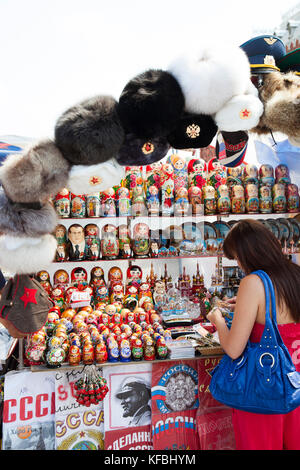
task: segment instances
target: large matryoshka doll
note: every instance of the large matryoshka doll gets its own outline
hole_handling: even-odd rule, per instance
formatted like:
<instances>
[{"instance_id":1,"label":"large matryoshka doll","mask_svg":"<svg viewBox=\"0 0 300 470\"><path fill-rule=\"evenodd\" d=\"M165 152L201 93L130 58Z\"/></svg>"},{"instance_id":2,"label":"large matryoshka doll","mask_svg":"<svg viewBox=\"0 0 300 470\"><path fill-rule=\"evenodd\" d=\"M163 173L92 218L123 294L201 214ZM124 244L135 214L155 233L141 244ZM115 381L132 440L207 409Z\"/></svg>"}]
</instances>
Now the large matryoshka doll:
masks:
<instances>
[{"instance_id":1,"label":"large matryoshka doll","mask_svg":"<svg viewBox=\"0 0 300 470\"><path fill-rule=\"evenodd\" d=\"M188 175L187 166L185 158L182 157L177 154L171 154L168 160L171 164L173 167L174 181L174 185L175 197L180 188L184 188L188 190Z\"/></svg>"},{"instance_id":2,"label":"large matryoshka doll","mask_svg":"<svg viewBox=\"0 0 300 470\"><path fill-rule=\"evenodd\" d=\"M188 183L189 187L191 187L195 186L200 188L201 189L206 185L207 169L207 165L205 161L201 159L193 159L189 161L187 169L188 171Z\"/></svg>"},{"instance_id":3,"label":"large matryoshka doll","mask_svg":"<svg viewBox=\"0 0 300 470\"><path fill-rule=\"evenodd\" d=\"M216 190L214 186L210 185L206 185L205 187L204 185L202 192L203 196L204 212L205 215L212 215L216 214L217 206L217 201Z\"/></svg>"},{"instance_id":4,"label":"large matryoshka doll","mask_svg":"<svg viewBox=\"0 0 300 470\"><path fill-rule=\"evenodd\" d=\"M82 289L88 286L88 279L87 272L84 268L80 267L77 267L72 270L71 275L71 282L72 286L78 288L78 289Z\"/></svg>"},{"instance_id":5,"label":"large matryoshka doll","mask_svg":"<svg viewBox=\"0 0 300 470\"><path fill-rule=\"evenodd\" d=\"M289 170L288 166L285 164L279 164L275 169L275 183L278 184L282 184L286 185L291 183L290 177Z\"/></svg>"},{"instance_id":6,"label":"large matryoshka doll","mask_svg":"<svg viewBox=\"0 0 300 470\"><path fill-rule=\"evenodd\" d=\"M116 259L119 255L119 241L117 232L117 228L111 224L106 224L101 231L101 251L103 259Z\"/></svg>"},{"instance_id":7,"label":"large matryoshka doll","mask_svg":"<svg viewBox=\"0 0 300 470\"><path fill-rule=\"evenodd\" d=\"M100 217L101 213L101 206L100 193L98 192L96 193L88 194L86 197L86 209L87 217L89 218Z\"/></svg>"},{"instance_id":8,"label":"large matryoshka doll","mask_svg":"<svg viewBox=\"0 0 300 470\"><path fill-rule=\"evenodd\" d=\"M90 281L89 285L93 288L98 287L96 286L106 285L104 276L104 272L102 268L100 266L96 266L94 267L93 267L90 273Z\"/></svg>"},{"instance_id":9,"label":"large matryoshka doll","mask_svg":"<svg viewBox=\"0 0 300 470\"><path fill-rule=\"evenodd\" d=\"M100 257L100 246L99 229L97 225L95 224L89 224L87 225L86 225L84 230L85 234L85 241L86 259L91 261L98 260Z\"/></svg>"},{"instance_id":10,"label":"large matryoshka doll","mask_svg":"<svg viewBox=\"0 0 300 470\"><path fill-rule=\"evenodd\" d=\"M160 197L159 190L156 185L152 185L147 188L146 197L146 202L148 214L150 216L159 216L160 206Z\"/></svg>"},{"instance_id":11,"label":"large matryoshka doll","mask_svg":"<svg viewBox=\"0 0 300 470\"><path fill-rule=\"evenodd\" d=\"M50 281L50 277L49 272L41 270L43 271L39 271L36 275L36 279L42 286L49 296L51 295L52 290L52 286Z\"/></svg>"},{"instance_id":12,"label":"large matryoshka doll","mask_svg":"<svg viewBox=\"0 0 300 470\"><path fill-rule=\"evenodd\" d=\"M230 213L231 209L231 202L229 190L228 186L225 184L223 185L219 185L217 189L217 210L218 214L225 215Z\"/></svg>"},{"instance_id":13,"label":"large matryoshka doll","mask_svg":"<svg viewBox=\"0 0 300 470\"><path fill-rule=\"evenodd\" d=\"M208 167L207 184L213 186L217 190L218 186L226 184L227 178L227 168L219 162L216 158L212 158L208 163Z\"/></svg>"},{"instance_id":14,"label":"large matryoshka doll","mask_svg":"<svg viewBox=\"0 0 300 470\"><path fill-rule=\"evenodd\" d=\"M69 275L66 270L60 269L54 273L53 282L53 287L58 287L62 289L64 291L63 292L69 287L70 283Z\"/></svg>"},{"instance_id":15,"label":"large matryoshka doll","mask_svg":"<svg viewBox=\"0 0 300 470\"><path fill-rule=\"evenodd\" d=\"M243 184L245 188L248 184L254 184L258 186L259 185L258 174L258 170L257 166L253 164L248 164L250 165L245 165L243 169Z\"/></svg>"},{"instance_id":16,"label":"large matryoshka doll","mask_svg":"<svg viewBox=\"0 0 300 470\"><path fill-rule=\"evenodd\" d=\"M273 201L273 209L274 213L285 213L287 208L286 194L285 190L286 188L285 184L283 184L275 183L275 184L272 189Z\"/></svg>"},{"instance_id":17,"label":"large matryoshka doll","mask_svg":"<svg viewBox=\"0 0 300 470\"><path fill-rule=\"evenodd\" d=\"M274 171L273 167L269 164L262 164L259 170L260 186L267 186L272 188L275 183L274 172Z\"/></svg>"},{"instance_id":18,"label":"large matryoshka doll","mask_svg":"<svg viewBox=\"0 0 300 470\"><path fill-rule=\"evenodd\" d=\"M299 190L297 185L295 184L287 184L286 187L287 210L287 212L292 213L298 213L299 211Z\"/></svg>"},{"instance_id":19,"label":"large matryoshka doll","mask_svg":"<svg viewBox=\"0 0 300 470\"><path fill-rule=\"evenodd\" d=\"M169 162L162 165L161 176L161 211L163 216L168 216L173 215L174 211L174 171L172 166Z\"/></svg>"},{"instance_id":20,"label":"large matryoshka doll","mask_svg":"<svg viewBox=\"0 0 300 470\"><path fill-rule=\"evenodd\" d=\"M236 166L238 167L227 168L227 179L226 183L229 189L230 194L231 196L231 191L232 187L238 185L242 185L243 183L243 170L242 166Z\"/></svg>"},{"instance_id":21,"label":"large matryoshka doll","mask_svg":"<svg viewBox=\"0 0 300 470\"><path fill-rule=\"evenodd\" d=\"M126 277L127 275L126 284L127 284L135 282L141 285L143 273L141 268L139 266L135 265L130 265L127 270Z\"/></svg>"},{"instance_id":22,"label":"large matryoshka doll","mask_svg":"<svg viewBox=\"0 0 300 470\"><path fill-rule=\"evenodd\" d=\"M86 216L86 196L84 195L76 195L72 193L70 198L71 202L70 210L70 214L72 218L85 218Z\"/></svg>"},{"instance_id":23,"label":"large matryoshka doll","mask_svg":"<svg viewBox=\"0 0 300 470\"><path fill-rule=\"evenodd\" d=\"M272 186L270 185L261 185L259 188L259 209L260 213L272 213Z\"/></svg>"},{"instance_id":24,"label":"large matryoshka doll","mask_svg":"<svg viewBox=\"0 0 300 470\"><path fill-rule=\"evenodd\" d=\"M232 187L231 192L231 210L233 214L244 214L245 212L245 190L243 186L241 185L236 185Z\"/></svg>"},{"instance_id":25,"label":"large matryoshka doll","mask_svg":"<svg viewBox=\"0 0 300 470\"><path fill-rule=\"evenodd\" d=\"M125 224L120 224L118 228L119 249L119 256L123 259L127 259L131 257L131 241L129 227Z\"/></svg>"},{"instance_id":26,"label":"large matryoshka doll","mask_svg":"<svg viewBox=\"0 0 300 470\"><path fill-rule=\"evenodd\" d=\"M249 213L259 213L259 204L258 187L257 185L252 183L248 183L245 188L245 192L246 212Z\"/></svg>"},{"instance_id":27,"label":"large matryoshka doll","mask_svg":"<svg viewBox=\"0 0 300 470\"><path fill-rule=\"evenodd\" d=\"M64 188L55 196L54 201L54 205L57 215L61 218L69 218L70 216L70 191L66 188Z\"/></svg>"},{"instance_id":28,"label":"large matryoshka doll","mask_svg":"<svg viewBox=\"0 0 300 470\"><path fill-rule=\"evenodd\" d=\"M131 203L130 192L128 188L124 186L121 186L117 191L117 206L118 216L121 217L127 217L131 215Z\"/></svg>"},{"instance_id":29,"label":"large matryoshka doll","mask_svg":"<svg viewBox=\"0 0 300 470\"><path fill-rule=\"evenodd\" d=\"M65 226L61 224L60 224L56 226L55 233L55 238L57 242L57 245L55 259L56 262L62 262L66 261L68 256L67 245L67 232Z\"/></svg>"},{"instance_id":30,"label":"large matryoshka doll","mask_svg":"<svg viewBox=\"0 0 300 470\"><path fill-rule=\"evenodd\" d=\"M150 248L150 233L149 226L145 223L138 223L134 225L131 240L132 248L135 256L139 258L143 258L148 257Z\"/></svg>"},{"instance_id":31,"label":"large matryoshka doll","mask_svg":"<svg viewBox=\"0 0 300 470\"><path fill-rule=\"evenodd\" d=\"M111 268L110 269L108 273L108 281L109 295L110 293L111 295L113 286L117 284L123 284L123 275L122 270L118 267L115 266Z\"/></svg>"}]
</instances>

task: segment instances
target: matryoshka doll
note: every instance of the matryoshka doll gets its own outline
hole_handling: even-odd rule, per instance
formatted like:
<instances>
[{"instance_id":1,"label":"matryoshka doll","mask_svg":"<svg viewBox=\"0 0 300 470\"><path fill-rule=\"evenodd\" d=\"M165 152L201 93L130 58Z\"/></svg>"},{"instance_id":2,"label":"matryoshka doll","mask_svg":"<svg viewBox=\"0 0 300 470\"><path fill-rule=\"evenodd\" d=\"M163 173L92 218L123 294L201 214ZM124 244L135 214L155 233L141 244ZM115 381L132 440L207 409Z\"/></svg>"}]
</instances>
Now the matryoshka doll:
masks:
<instances>
[{"instance_id":1,"label":"matryoshka doll","mask_svg":"<svg viewBox=\"0 0 300 470\"><path fill-rule=\"evenodd\" d=\"M299 211L299 193L298 186L295 184L288 184L286 187L287 208L287 212L292 213L298 213Z\"/></svg>"},{"instance_id":2,"label":"matryoshka doll","mask_svg":"<svg viewBox=\"0 0 300 470\"><path fill-rule=\"evenodd\" d=\"M127 259L131 257L131 242L128 225L124 224L120 224L118 228L119 251L120 258Z\"/></svg>"},{"instance_id":3,"label":"matryoshka doll","mask_svg":"<svg viewBox=\"0 0 300 470\"><path fill-rule=\"evenodd\" d=\"M36 279L41 285L50 297L52 290L52 286L50 280L50 276L48 272L46 271L39 271L36 275Z\"/></svg>"},{"instance_id":4,"label":"matryoshka doll","mask_svg":"<svg viewBox=\"0 0 300 470\"><path fill-rule=\"evenodd\" d=\"M282 184L286 185L291 183L288 166L284 164L279 164L275 169L275 183L278 184Z\"/></svg>"},{"instance_id":5,"label":"matryoshka doll","mask_svg":"<svg viewBox=\"0 0 300 470\"><path fill-rule=\"evenodd\" d=\"M204 207L204 214L207 215L212 215L216 214L217 205L216 196L216 191L214 187L215 186L205 185L202 190Z\"/></svg>"},{"instance_id":6,"label":"matryoshka doll","mask_svg":"<svg viewBox=\"0 0 300 470\"><path fill-rule=\"evenodd\" d=\"M230 197L229 190L228 186L224 184L217 187L217 210L218 214L229 214L231 209L231 202Z\"/></svg>"},{"instance_id":7,"label":"matryoshka doll","mask_svg":"<svg viewBox=\"0 0 300 470\"><path fill-rule=\"evenodd\" d=\"M118 257L119 253L119 242L117 234L117 229L114 225L110 224L106 224L102 229L101 234L101 249L102 257L105 259L115 259Z\"/></svg>"},{"instance_id":8,"label":"matryoshka doll","mask_svg":"<svg viewBox=\"0 0 300 470\"><path fill-rule=\"evenodd\" d=\"M122 304L124 297L124 288L122 282L115 284L114 285L112 288L112 292L110 298L110 302L112 303L117 302L121 302Z\"/></svg>"},{"instance_id":9,"label":"matryoshka doll","mask_svg":"<svg viewBox=\"0 0 300 470\"><path fill-rule=\"evenodd\" d=\"M69 273L68 275L67 271L60 269L61 270L57 270L54 274L53 281L53 286L61 288L63 291L64 292L69 286L70 282L69 277Z\"/></svg>"},{"instance_id":10,"label":"matryoshka doll","mask_svg":"<svg viewBox=\"0 0 300 470\"><path fill-rule=\"evenodd\" d=\"M143 223L137 223L133 228L133 233L131 241L134 254L136 257L141 258L148 257L149 254L150 244L149 226L147 224Z\"/></svg>"},{"instance_id":11,"label":"matryoshka doll","mask_svg":"<svg viewBox=\"0 0 300 470\"><path fill-rule=\"evenodd\" d=\"M123 186L121 186L117 191L117 202L118 216L120 217L124 216L126 217L131 215L131 202L129 189Z\"/></svg>"},{"instance_id":12,"label":"matryoshka doll","mask_svg":"<svg viewBox=\"0 0 300 470\"><path fill-rule=\"evenodd\" d=\"M96 193L88 194L86 197L86 207L87 217L91 218L96 217L100 217L101 213L101 208L100 193Z\"/></svg>"},{"instance_id":13,"label":"matryoshka doll","mask_svg":"<svg viewBox=\"0 0 300 470\"><path fill-rule=\"evenodd\" d=\"M70 193L68 189L64 188L56 195L54 201L54 205L56 212L60 218L69 218L70 216Z\"/></svg>"},{"instance_id":14,"label":"matryoshka doll","mask_svg":"<svg viewBox=\"0 0 300 470\"><path fill-rule=\"evenodd\" d=\"M272 213L272 187L268 185L264 185L259 187L259 207L260 213Z\"/></svg>"},{"instance_id":15,"label":"matryoshka doll","mask_svg":"<svg viewBox=\"0 0 300 470\"><path fill-rule=\"evenodd\" d=\"M212 158L208 163L208 168L207 185L211 185L212 186L216 189L221 185L226 184L227 178L227 168L214 158Z\"/></svg>"},{"instance_id":16,"label":"matryoshka doll","mask_svg":"<svg viewBox=\"0 0 300 470\"><path fill-rule=\"evenodd\" d=\"M145 184L146 192L146 197L148 200L149 192L149 188L153 186L157 187L158 193L158 195L161 188L161 174L162 164L159 160L158 162L155 162L151 165L146 166Z\"/></svg>"},{"instance_id":17,"label":"matryoshka doll","mask_svg":"<svg viewBox=\"0 0 300 470\"><path fill-rule=\"evenodd\" d=\"M273 200L273 212L276 213L285 213L287 208L287 204L285 192L285 185L283 184L279 184L275 183L272 190Z\"/></svg>"},{"instance_id":18,"label":"matryoshka doll","mask_svg":"<svg viewBox=\"0 0 300 470\"><path fill-rule=\"evenodd\" d=\"M143 185L137 184L132 190L132 206L131 210L133 216L146 216L147 214L147 208L145 196L144 189Z\"/></svg>"},{"instance_id":19,"label":"matryoshka doll","mask_svg":"<svg viewBox=\"0 0 300 470\"><path fill-rule=\"evenodd\" d=\"M175 196L179 189L183 187L183 188L188 189L188 174L186 162L184 158L176 154L172 154L168 159L172 166L173 166L174 180L174 186Z\"/></svg>"},{"instance_id":20,"label":"matryoshka doll","mask_svg":"<svg viewBox=\"0 0 300 470\"><path fill-rule=\"evenodd\" d=\"M100 256L100 248L99 229L97 225L95 224L89 224L87 225L86 225L84 230L85 238L85 249L86 253L85 255L86 259L91 261L98 260Z\"/></svg>"},{"instance_id":21,"label":"matryoshka doll","mask_svg":"<svg viewBox=\"0 0 300 470\"><path fill-rule=\"evenodd\" d=\"M71 205L70 214L72 218L84 218L86 215L86 196L84 195L76 195L72 193L71 194Z\"/></svg>"},{"instance_id":22,"label":"matryoshka doll","mask_svg":"<svg viewBox=\"0 0 300 470\"><path fill-rule=\"evenodd\" d=\"M103 269L99 266L94 266L96 267L93 267L90 273L90 281L89 285L93 288L101 285L105 285L104 273Z\"/></svg>"},{"instance_id":23,"label":"matryoshka doll","mask_svg":"<svg viewBox=\"0 0 300 470\"><path fill-rule=\"evenodd\" d=\"M259 183L258 178L258 168L253 164L249 165L246 165L243 169L243 184L245 187L249 184L254 184L258 186Z\"/></svg>"},{"instance_id":24,"label":"matryoshka doll","mask_svg":"<svg viewBox=\"0 0 300 470\"><path fill-rule=\"evenodd\" d=\"M230 194L231 194L231 190L233 186L240 185L242 185L243 171L243 170L241 166L236 166L238 167L228 168L227 169L227 179L226 183L229 189Z\"/></svg>"},{"instance_id":25,"label":"matryoshka doll","mask_svg":"<svg viewBox=\"0 0 300 470\"><path fill-rule=\"evenodd\" d=\"M143 275L142 270L139 266L135 265L132 265L128 267L127 272L127 277L126 284L128 284L134 282L138 283L140 285L142 281L142 277Z\"/></svg>"},{"instance_id":26,"label":"matryoshka doll","mask_svg":"<svg viewBox=\"0 0 300 470\"><path fill-rule=\"evenodd\" d=\"M192 212L193 215L198 215L203 214L202 193L202 191L200 187L195 186L191 186L188 191L189 203L191 204Z\"/></svg>"},{"instance_id":27,"label":"matryoshka doll","mask_svg":"<svg viewBox=\"0 0 300 470\"><path fill-rule=\"evenodd\" d=\"M206 184L207 170L207 166L205 161L201 159L193 159L189 161L187 171L188 169L188 183L189 187L191 187L195 186L200 188L201 190Z\"/></svg>"},{"instance_id":28,"label":"matryoshka doll","mask_svg":"<svg viewBox=\"0 0 300 470\"><path fill-rule=\"evenodd\" d=\"M142 172L142 167L137 166L133 166L131 167L125 167L125 177L124 181L125 187L129 188L130 193L137 185L143 185Z\"/></svg>"},{"instance_id":29,"label":"matryoshka doll","mask_svg":"<svg viewBox=\"0 0 300 470\"><path fill-rule=\"evenodd\" d=\"M149 216L158 216L159 214L160 207L159 190L156 185L152 185L148 187L146 195L146 201L148 213Z\"/></svg>"},{"instance_id":30,"label":"matryoshka doll","mask_svg":"<svg viewBox=\"0 0 300 470\"><path fill-rule=\"evenodd\" d=\"M161 176L161 211L163 216L168 216L173 215L174 209L174 173L172 165L166 162L162 167Z\"/></svg>"},{"instance_id":31,"label":"matryoshka doll","mask_svg":"<svg viewBox=\"0 0 300 470\"><path fill-rule=\"evenodd\" d=\"M246 203L246 212L249 213L258 213L259 211L259 205L258 190L258 186L250 183L246 185L245 191Z\"/></svg>"},{"instance_id":32,"label":"matryoshka doll","mask_svg":"<svg viewBox=\"0 0 300 470\"><path fill-rule=\"evenodd\" d=\"M109 301L109 295L107 286L105 284L101 284L103 285L95 286L93 290L93 295L95 302L95 304L102 303L107 304Z\"/></svg>"},{"instance_id":33,"label":"matryoshka doll","mask_svg":"<svg viewBox=\"0 0 300 470\"><path fill-rule=\"evenodd\" d=\"M272 188L275 183L274 172L274 170L272 166L268 164L262 164L259 170L260 184L262 186L267 186Z\"/></svg>"},{"instance_id":34,"label":"matryoshka doll","mask_svg":"<svg viewBox=\"0 0 300 470\"><path fill-rule=\"evenodd\" d=\"M67 260L67 235L65 226L61 224L60 224L56 226L55 233L55 238L57 242L57 245L55 258L55 262L63 262Z\"/></svg>"},{"instance_id":35,"label":"matryoshka doll","mask_svg":"<svg viewBox=\"0 0 300 470\"><path fill-rule=\"evenodd\" d=\"M71 275L71 282L72 286L78 288L78 289L82 289L88 286L88 279L87 272L84 268L80 267L77 267L72 270Z\"/></svg>"},{"instance_id":36,"label":"matryoshka doll","mask_svg":"<svg viewBox=\"0 0 300 470\"><path fill-rule=\"evenodd\" d=\"M101 215L104 217L111 217L116 216L116 200L115 202L116 197L115 192L113 188L108 188L108 189L101 193Z\"/></svg>"},{"instance_id":37,"label":"matryoshka doll","mask_svg":"<svg viewBox=\"0 0 300 470\"><path fill-rule=\"evenodd\" d=\"M179 216L184 216L188 215L189 211L189 205L188 190L186 187L182 186L176 191L175 192L174 214L174 215Z\"/></svg>"},{"instance_id":38,"label":"matryoshka doll","mask_svg":"<svg viewBox=\"0 0 300 470\"><path fill-rule=\"evenodd\" d=\"M110 295L112 293L112 289L115 284L122 283L123 279L123 274L120 268L115 266L111 268L110 269L108 273L108 286Z\"/></svg>"},{"instance_id":39,"label":"matryoshka doll","mask_svg":"<svg viewBox=\"0 0 300 470\"><path fill-rule=\"evenodd\" d=\"M237 185L232 187L231 202L231 209L233 214L244 214L245 212L245 194L244 187L241 185Z\"/></svg>"}]
</instances>

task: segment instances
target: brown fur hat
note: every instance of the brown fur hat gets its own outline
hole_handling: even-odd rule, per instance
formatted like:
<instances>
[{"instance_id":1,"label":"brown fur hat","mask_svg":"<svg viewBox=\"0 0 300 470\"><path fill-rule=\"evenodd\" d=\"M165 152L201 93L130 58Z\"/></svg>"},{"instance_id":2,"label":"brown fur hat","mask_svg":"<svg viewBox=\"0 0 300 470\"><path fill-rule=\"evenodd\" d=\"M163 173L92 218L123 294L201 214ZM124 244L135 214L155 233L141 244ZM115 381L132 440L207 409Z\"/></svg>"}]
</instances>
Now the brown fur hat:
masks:
<instances>
[{"instance_id":1,"label":"brown fur hat","mask_svg":"<svg viewBox=\"0 0 300 470\"><path fill-rule=\"evenodd\" d=\"M65 187L69 176L70 164L66 161L57 147L51 140L44 140L32 146L24 152L8 156L0 169L0 180L4 188L7 197L14 202L26 203L39 202L45 202L52 195L54 196L60 190Z\"/></svg>"},{"instance_id":2,"label":"brown fur hat","mask_svg":"<svg viewBox=\"0 0 300 470\"><path fill-rule=\"evenodd\" d=\"M287 136L300 137L300 77L292 72L284 74L277 72L273 72L266 75L263 86L259 89L260 98L264 106L264 111L261 117L258 125L251 131L260 134L266 134L271 131L285 133Z\"/></svg>"}]
</instances>

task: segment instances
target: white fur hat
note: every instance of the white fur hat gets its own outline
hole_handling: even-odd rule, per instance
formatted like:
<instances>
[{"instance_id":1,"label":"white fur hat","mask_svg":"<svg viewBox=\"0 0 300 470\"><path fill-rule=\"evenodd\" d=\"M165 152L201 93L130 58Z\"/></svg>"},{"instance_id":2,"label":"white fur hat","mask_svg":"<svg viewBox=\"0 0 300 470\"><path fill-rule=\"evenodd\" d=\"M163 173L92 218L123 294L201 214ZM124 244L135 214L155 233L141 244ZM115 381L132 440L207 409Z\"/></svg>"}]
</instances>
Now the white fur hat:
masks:
<instances>
[{"instance_id":1,"label":"white fur hat","mask_svg":"<svg viewBox=\"0 0 300 470\"><path fill-rule=\"evenodd\" d=\"M219 130L229 132L244 131L249 130L257 126L264 109L263 105L259 98L252 95L238 95L229 100L221 110L217 112L214 118Z\"/></svg>"},{"instance_id":2,"label":"white fur hat","mask_svg":"<svg viewBox=\"0 0 300 470\"><path fill-rule=\"evenodd\" d=\"M102 192L109 188L120 184L121 180L125 175L124 167L118 164L115 159L111 159L106 162L88 166L86 165L76 165L71 168L67 185L68 189L75 194L91 194L95 192Z\"/></svg>"},{"instance_id":3,"label":"white fur hat","mask_svg":"<svg viewBox=\"0 0 300 470\"><path fill-rule=\"evenodd\" d=\"M47 234L39 238L28 238L5 235L0 237L0 265L2 269L12 274L32 274L41 270L45 270L49 269L55 257L57 245L56 239L51 234Z\"/></svg>"},{"instance_id":4,"label":"white fur hat","mask_svg":"<svg viewBox=\"0 0 300 470\"><path fill-rule=\"evenodd\" d=\"M249 84L250 76L250 66L249 61L244 51L237 46L227 45L210 45L205 45L197 52L180 56L171 63L168 69L174 76L180 85L185 98L185 110L192 113L212 115L219 111L233 96L245 93Z\"/></svg>"}]
</instances>

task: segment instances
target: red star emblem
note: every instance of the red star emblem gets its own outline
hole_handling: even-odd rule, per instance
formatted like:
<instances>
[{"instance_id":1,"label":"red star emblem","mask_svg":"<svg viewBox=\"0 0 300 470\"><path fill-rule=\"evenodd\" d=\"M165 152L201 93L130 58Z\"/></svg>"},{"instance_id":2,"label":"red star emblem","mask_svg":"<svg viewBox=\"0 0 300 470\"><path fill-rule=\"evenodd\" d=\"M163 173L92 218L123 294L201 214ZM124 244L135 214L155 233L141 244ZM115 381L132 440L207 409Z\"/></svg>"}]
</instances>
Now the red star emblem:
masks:
<instances>
[{"instance_id":1,"label":"red star emblem","mask_svg":"<svg viewBox=\"0 0 300 470\"><path fill-rule=\"evenodd\" d=\"M99 183L101 183L101 178L96 176L94 176L90 178L90 183L91 185L95 185Z\"/></svg>"},{"instance_id":2,"label":"red star emblem","mask_svg":"<svg viewBox=\"0 0 300 470\"><path fill-rule=\"evenodd\" d=\"M37 290L38 289L31 289L24 287L24 293L20 299L21 300L24 302L24 308L26 308L28 304L28 303L32 303L37 304L37 301L35 297Z\"/></svg>"},{"instance_id":3,"label":"red star emblem","mask_svg":"<svg viewBox=\"0 0 300 470\"><path fill-rule=\"evenodd\" d=\"M245 109L242 110L240 114L240 115L242 119L246 119L250 117L251 113L251 111L245 108Z\"/></svg>"}]
</instances>

